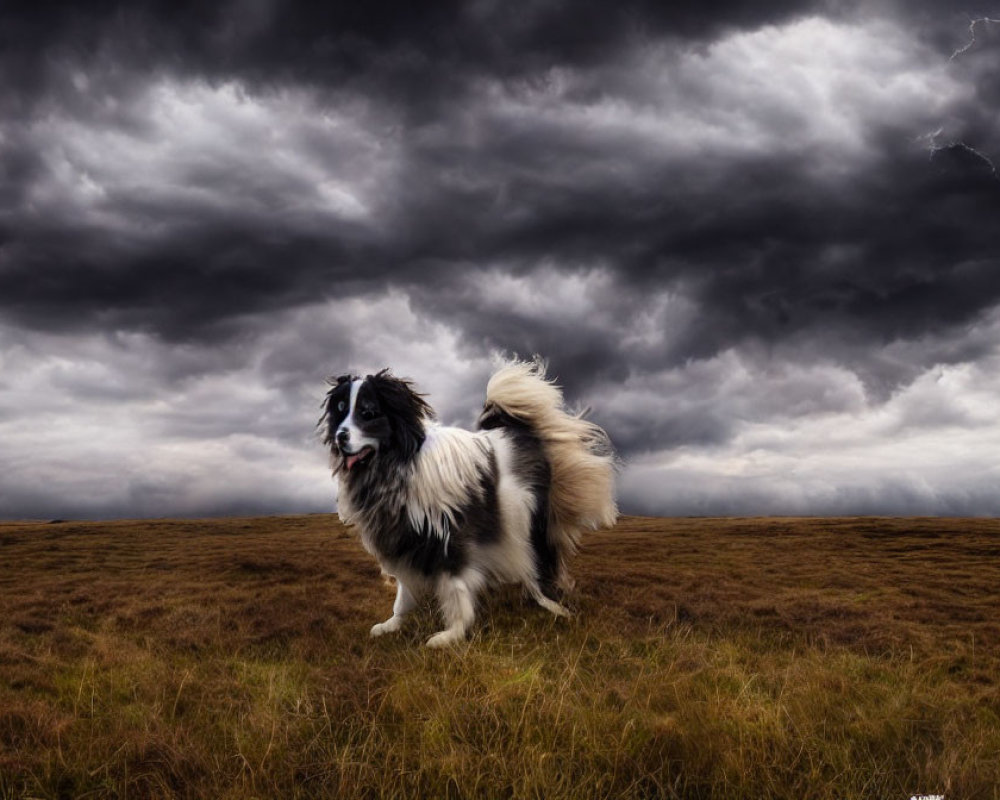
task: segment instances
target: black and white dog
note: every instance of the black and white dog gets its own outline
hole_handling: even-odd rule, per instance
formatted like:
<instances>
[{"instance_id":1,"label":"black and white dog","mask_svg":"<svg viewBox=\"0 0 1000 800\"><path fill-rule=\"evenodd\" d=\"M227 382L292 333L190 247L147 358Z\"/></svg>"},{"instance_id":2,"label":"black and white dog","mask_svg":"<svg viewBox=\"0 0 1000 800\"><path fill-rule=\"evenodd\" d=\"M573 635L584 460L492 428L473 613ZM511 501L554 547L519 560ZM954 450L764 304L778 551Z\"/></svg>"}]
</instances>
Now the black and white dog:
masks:
<instances>
[{"instance_id":1,"label":"black and white dog","mask_svg":"<svg viewBox=\"0 0 1000 800\"><path fill-rule=\"evenodd\" d=\"M614 489L616 459L603 429L564 409L561 390L546 378L543 361L515 362L505 364L490 378L477 432L437 424L429 406L408 380L396 378L386 370L363 378L347 375L331 380L321 424L332 452L331 465L339 484L338 511L342 522L358 527L363 545L396 582L397 592L392 617L370 629L372 637L396 631L421 594L434 591L447 627L427 640L435 648L462 640L474 620L477 594L491 582L520 582L537 603L557 616L569 613L555 598L555 588L571 586L566 566L583 531L613 526L617 517Z\"/></svg>"}]
</instances>

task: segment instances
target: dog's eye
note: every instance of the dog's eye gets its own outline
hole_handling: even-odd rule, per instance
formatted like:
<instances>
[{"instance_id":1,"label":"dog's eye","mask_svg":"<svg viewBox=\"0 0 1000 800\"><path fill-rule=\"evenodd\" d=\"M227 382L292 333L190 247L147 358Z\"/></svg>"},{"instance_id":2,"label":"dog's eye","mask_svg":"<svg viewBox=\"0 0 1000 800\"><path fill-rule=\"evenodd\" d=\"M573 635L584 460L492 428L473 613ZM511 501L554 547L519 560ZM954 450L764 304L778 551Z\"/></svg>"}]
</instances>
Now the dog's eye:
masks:
<instances>
[{"instance_id":1,"label":"dog's eye","mask_svg":"<svg viewBox=\"0 0 1000 800\"><path fill-rule=\"evenodd\" d=\"M361 412L361 417L365 420L369 420L375 417L375 411L371 408L364 408Z\"/></svg>"},{"instance_id":2,"label":"dog's eye","mask_svg":"<svg viewBox=\"0 0 1000 800\"><path fill-rule=\"evenodd\" d=\"M346 408L346 404L344 400L340 400L337 405L337 409L339 412L343 412Z\"/></svg>"}]
</instances>

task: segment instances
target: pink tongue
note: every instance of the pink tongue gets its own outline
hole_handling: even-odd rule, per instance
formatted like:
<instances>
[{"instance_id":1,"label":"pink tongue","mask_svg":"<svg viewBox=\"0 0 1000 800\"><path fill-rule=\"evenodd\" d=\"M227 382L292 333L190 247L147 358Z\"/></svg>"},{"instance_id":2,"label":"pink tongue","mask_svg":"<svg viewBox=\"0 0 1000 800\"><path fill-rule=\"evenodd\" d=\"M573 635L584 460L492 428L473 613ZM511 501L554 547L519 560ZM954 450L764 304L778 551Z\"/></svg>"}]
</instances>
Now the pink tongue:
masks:
<instances>
[{"instance_id":1,"label":"pink tongue","mask_svg":"<svg viewBox=\"0 0 1000 800\"><path fill-rule=\"evenodd\" d=\"M364 451L354 454L349 454L346 459L346 467L349 472L355 464L360 460Z\"/></svg>"}]
</instances>

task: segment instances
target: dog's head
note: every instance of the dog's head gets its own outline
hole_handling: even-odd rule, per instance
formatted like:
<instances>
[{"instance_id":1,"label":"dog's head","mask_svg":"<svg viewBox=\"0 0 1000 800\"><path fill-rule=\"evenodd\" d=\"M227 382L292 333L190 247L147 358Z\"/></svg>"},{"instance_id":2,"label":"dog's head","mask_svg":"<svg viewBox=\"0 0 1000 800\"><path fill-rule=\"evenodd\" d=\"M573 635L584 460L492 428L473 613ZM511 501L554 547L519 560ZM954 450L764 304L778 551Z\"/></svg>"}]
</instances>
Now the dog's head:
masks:
<instances>
[{"instance_id":1,"label":"dog's head","mask_svg":"<svg viewBox=\"0 0 1000 800\"><path fill-rule=\"evenodd\" d=\"M379 459L407 460L413 457L425 440L425 423L433 417L433 411L408 380L396 378L387 369L364 378L348 375L329 379L331 388L327 394L321 425L325 425L325 439L335 458L335 471L344 470L348 473L368 468Z\"/></svg>"}]
</instances>

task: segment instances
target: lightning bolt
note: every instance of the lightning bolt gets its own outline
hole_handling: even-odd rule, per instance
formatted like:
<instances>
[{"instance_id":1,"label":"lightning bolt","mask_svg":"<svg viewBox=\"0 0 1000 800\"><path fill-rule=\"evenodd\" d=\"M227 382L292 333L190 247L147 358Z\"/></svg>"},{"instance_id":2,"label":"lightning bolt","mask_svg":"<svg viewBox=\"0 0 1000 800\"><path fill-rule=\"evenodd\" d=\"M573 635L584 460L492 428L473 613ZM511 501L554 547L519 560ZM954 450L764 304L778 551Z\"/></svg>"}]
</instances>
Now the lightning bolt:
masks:
<instances>
[{"instance_id":1,"label":"lightning bolt","mask_svg":"<svg viewBox=\"0 0 1000 800\"><path fill-rule=\"evenodd\" d=\"M937 153L958 150L967 153L982 162L990 171L993 178L1000 180L1000 174L996 165L990 158L980 151L963 141L951 139L942 144L938 140L943 132L943 128L938 129L922 138L928 142L929 160L933 160Z\"/></svg>"},{"instance_id":2,"label":"lightning bolt","mask_svg":"<svg viewBox=\"0 0 1000 800\"><path fill-rule=\"evenodd\" d=\"M987 167L993 179L1000 180L1000 173L996 164L984 153L960 139L949 139L943 142L941 141L944 131L943 126L919 139L925 141L929 154L929 160L933 160L938 153L959 151L972 157ZM970 18L969 31L969 40L965 45L955 50L949 58L950 62L970 51L977 43L977 27L1000 23L1000 19L986 17Z\"/></svg>"},{"instance_id":3,"label":"lightning bolt","mask_svg":"<svg viewBox=\"0 0 1000 800\"><path fill-rule=\"evenodd\" d=\"M981 18L970 19L969 31L970 37L968 42L962 47L954 51L948 61L953 61L959 56L969 51L976 43L976 29L979 24L987 25L1000 23L1000 20L986 17L979 17Z\"/></svg>"}]
</instances>

